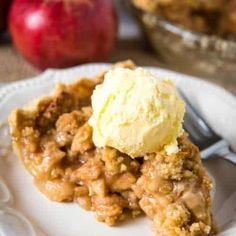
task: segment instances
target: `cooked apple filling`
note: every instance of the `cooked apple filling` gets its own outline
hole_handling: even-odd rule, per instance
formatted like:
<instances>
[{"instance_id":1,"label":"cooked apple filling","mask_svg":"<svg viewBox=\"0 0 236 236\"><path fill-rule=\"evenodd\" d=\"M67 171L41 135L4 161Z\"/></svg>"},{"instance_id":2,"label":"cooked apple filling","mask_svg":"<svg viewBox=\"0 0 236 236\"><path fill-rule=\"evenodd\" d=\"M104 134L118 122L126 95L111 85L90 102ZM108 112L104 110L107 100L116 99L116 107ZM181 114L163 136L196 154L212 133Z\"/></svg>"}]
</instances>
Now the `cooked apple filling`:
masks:
<instances>
[{"instance_id":1,"label":"cooked apple filling","mask_svg":"<svg viewBox=\"0 0 236 236\"><path fill-rule=\"evenodd\" d=\"M113 148L96 148L92 140L93 129L88 125L88 120L92 113L90 97L96 84L103 82L103 74L93 79L82 79L70 85L58 85L54 95L41 98L34 105L21 109L14 110L9 119L14 149L27 170L31 173L39 190L52 201L74 201L87 210L95 211L97 220L113 225L119 221L145 213L153 222L153 230L158 235L214 235L214 230L211 213L211 200L210 193L212 186L211 182L206 174L201 162L198 149L189 141L185 134L178 141L180 151L176 154L168 155L163 151L134 159ZM116 65L133 68L133 64L129 62Z\"/></svg>"}]
</instances>

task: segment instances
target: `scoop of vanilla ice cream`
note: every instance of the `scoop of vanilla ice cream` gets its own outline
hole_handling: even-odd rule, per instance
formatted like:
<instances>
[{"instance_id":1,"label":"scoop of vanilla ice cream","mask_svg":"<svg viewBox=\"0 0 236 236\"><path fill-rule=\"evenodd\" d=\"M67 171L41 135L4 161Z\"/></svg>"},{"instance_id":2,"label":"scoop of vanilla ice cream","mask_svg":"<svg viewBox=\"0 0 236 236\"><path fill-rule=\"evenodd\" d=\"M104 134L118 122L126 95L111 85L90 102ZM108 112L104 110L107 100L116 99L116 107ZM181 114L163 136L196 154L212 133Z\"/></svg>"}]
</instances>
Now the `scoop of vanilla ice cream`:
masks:
<instances>
[{"instance_id":1,"label":"scoop of vanilla ice cream","mask_svg":"<svg viewBox=\"0 0 236 236\"><path fill-rule=\"evenodd\" d=\"M105 78L103 84L96 86L92 96L92 102L93 114L88 122L93 128L93 141L97 147L102 147L109 146L117 149L122 152L134 157L144 156L145 154L159 151L165 148L166 152L170 154L178 151L177 138L183 133L182 124L185 108L184 104L178 95L175 87L170 80L157 77L153 75L149 72L141 68L133 70L121 68L113 68L105 74Z\"/></svg>"}]
</instances>

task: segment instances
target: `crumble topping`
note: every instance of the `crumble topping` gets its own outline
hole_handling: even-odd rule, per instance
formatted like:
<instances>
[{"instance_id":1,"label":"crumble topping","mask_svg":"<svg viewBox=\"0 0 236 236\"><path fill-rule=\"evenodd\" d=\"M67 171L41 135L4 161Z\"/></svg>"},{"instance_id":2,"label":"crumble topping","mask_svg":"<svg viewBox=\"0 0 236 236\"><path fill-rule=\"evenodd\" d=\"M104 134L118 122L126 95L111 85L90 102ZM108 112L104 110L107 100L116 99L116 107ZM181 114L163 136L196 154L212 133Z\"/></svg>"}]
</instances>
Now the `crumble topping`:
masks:
<instances>
[{"instance_id":1,"label":"crumble topping","mask_svg":"<svg viewBox=\"0 0 236 236\"><path fill-rule=\"evenodd\" d=\"M235 31L236 15L236 1L234 0L172 0L131 0L136 7L145 11L153 13L173 23L195 32L206 33L212 35L214 34L225 37L229 37L235 36L236 30Z\"/></svg>"}]
</instances>

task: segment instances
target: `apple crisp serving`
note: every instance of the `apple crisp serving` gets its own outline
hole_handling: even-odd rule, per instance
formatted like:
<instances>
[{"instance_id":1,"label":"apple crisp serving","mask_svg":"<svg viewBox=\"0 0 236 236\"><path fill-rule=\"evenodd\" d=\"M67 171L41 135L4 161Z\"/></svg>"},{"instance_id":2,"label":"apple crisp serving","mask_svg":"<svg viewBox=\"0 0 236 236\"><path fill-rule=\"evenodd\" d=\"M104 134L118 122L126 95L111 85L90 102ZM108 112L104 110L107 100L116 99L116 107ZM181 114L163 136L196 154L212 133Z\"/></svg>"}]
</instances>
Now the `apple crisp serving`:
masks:
<instances>
[{"instance_id":1,"label":"apple crisp serving","mask_svg":"<svg viewBox=\"0 0 236 236\"><path fill-rule=\"evenodd\" d=\"M69 202L74 201L87 210L95 211L97 220L113 225L122 220L145 213L153 221L153 229L156 235L170 236L182 236L213 235L215 231L211 213L211 198L210 193L212 185L202 165L198 148L191 143L185 134L178 139L179 152L168 156L164 150L133 159L127 155L111 147L97 148L92 141L93 130L87 122L92 114L91 101L91 96L96 85L103 82L104 73L92 79L81 79L70 85L58 84L54 95L42 97L35 104L21 109L17 109L12 112L9 119L14 150L25 167L31 174L38 189L51 200L60 202L65 201ZM131 69L135 67L132 62L117 63L116 67L126 67Z\"/></svg>"}]
</instances>

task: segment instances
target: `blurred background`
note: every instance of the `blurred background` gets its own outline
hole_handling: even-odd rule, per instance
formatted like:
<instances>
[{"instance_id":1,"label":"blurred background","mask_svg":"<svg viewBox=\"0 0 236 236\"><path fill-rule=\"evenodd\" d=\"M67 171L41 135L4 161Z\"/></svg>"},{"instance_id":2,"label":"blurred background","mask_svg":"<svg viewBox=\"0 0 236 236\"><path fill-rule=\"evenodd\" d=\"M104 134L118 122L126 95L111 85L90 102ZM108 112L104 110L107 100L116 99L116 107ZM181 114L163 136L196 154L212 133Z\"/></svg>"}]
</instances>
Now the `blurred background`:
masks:
<instances>
[{"instance_id":1,"label":"blurred background","mask_svg":"<svg viewBox=\"0 0 236 236\"><path fill-rule=\"evenodd\" d=\"M236 95L236 44L234 38L236 31L236 0L230 0L194 0L190 1L182 0L132 0L76 0L72 1L60 0L56 1L42 0L35 1L31 0L0 0L0 82L10 82L23 79L37 75L47 68L64 68L90 62L114 62L122 60L131 59L139 66L155 66L165 68L200 77L202 79L217 83Z\"/></svg>"}]
</instances>

